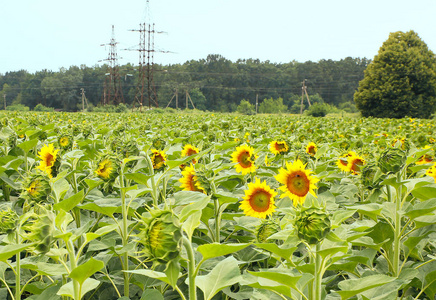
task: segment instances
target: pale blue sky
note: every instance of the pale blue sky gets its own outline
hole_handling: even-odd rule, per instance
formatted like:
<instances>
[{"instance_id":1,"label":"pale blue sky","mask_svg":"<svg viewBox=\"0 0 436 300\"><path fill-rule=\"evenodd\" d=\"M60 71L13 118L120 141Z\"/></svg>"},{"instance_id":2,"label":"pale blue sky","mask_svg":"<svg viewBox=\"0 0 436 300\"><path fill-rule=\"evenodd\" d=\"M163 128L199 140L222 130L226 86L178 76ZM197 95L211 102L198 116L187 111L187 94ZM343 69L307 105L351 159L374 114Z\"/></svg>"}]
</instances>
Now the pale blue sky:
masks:
<instances>
[{"instance_id":1,"label":"pale blue sky","mask_svg":"<svg viewBox=\"0 0 436 300\"><path fill-rule=\"evenodd\" d=\"M219 54L233 61L251 58L280 63L296 60L300 62L327 59L339 60L348 56L373 58L382 44L388 37L390 32L415 30L432 51L436 53L436 0L367 0L363 1L343 0L272 0L268 1L246 0L149 0L150 14L156 30L168 33L155 35L155 48L175 52L166 54L156 53L154 61L161 64L171 64L206 58L208 54ZM115 25L115 32L121 64L129 63L138 65L138 52L121 50L132 47L139 43L139 34L127 30L138 28L146 17L146 0L77 0L73 1L55 0L0 0L0 73L25 69L32 73L44 69L56 71L61 67L84 64L88 66L99 64L99 60L106 58L108 49L99 45L110 42L111 34L111 25Z\"/></svg>"}]
</instances>

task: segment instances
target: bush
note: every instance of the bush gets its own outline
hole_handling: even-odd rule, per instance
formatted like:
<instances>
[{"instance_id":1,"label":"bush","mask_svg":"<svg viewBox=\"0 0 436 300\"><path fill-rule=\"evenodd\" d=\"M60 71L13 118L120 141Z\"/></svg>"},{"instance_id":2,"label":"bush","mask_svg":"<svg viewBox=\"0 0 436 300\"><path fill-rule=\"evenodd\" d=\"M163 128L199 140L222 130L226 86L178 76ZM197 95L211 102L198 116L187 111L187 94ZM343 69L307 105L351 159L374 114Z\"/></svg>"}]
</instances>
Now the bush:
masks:
<instances>
[{"instance_id":1,"label":"bush","mask_svg":"<svg viewBox=\"0 0 436 300\"><path fill-rule=\"evenodd\" d=\"M284 113L287 111L287 107L283 102L283 98L273 99L274 98L270 98L268 99L264 99L262 103L259 106L259 113L269 114L280 113Z\"/></svg>"},{"instance_id":2,"label":"bush","mask_svg":"<svg viewBox=\"0 0 436 300\"><path fill-rule=\"evenodd\" d=\"M47 107L43 105L40 103L36 105L33 109L33 111L46 112L53 112L54 110L55 109L51 107Z\"/></svg>"},{"instance_id":3,"label":"bush","mask_svg":"<svg viewBox=\"0 0 436 300\"><path fill-rule=\"evenodd\" d=\"M22 104L16 104L8 106L6 108L7 111L29 111L29 107L26 106Z\"/></svg>"},{"instance_id":4,"label":"bush","mask_svg":"<svg viewBox=\"0 0 436 300\"><path fill-rule=\"evenodd\" d=\"M338 110L334 107L328 104L324 103L316 103L312 105L311 105L308 110L305 111L305 114L310 116L317 117L323 117L327 115L329 113L337 111Z\"/></svg>"},{"instance_id":5,"label":"bush","mask_svg":"<svg viewBox=\"0 0 436 300\"><path fill-rule=\"evenodd\" d=\"M236 109L236 111L242 114L249 115L251 115L255 114L255 110L252 104L248 101L244 99L242 99Z\"/></svg>"}]
</instances>

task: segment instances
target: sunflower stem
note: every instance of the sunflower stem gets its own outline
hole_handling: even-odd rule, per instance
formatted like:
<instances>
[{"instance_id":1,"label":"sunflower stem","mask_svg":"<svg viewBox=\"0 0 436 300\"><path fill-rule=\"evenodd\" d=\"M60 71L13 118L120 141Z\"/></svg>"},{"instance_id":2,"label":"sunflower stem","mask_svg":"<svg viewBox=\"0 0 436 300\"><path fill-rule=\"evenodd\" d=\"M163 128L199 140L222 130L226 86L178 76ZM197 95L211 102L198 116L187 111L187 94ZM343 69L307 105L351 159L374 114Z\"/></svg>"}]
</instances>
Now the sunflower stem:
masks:
<instances>
[{"instance_id":1,"label":"sunflower stem","mask_svg":"<svg viewBox=\"0 0 436 300\"><path fill-rule=\"evenodd\" d=\"M219 205L219 201L215 196L214 198L215 218L215 242L220 243L220 214L219 209L220 211Z\"/></svg>"},{"instance_id":2,"label":"sunflower stem","mask_svg":"<svg viewBox=\"0 0 436 300\"><path fill-rule=\"evenodd\" d=\"M149 171L149 175L151 176L150 181L151 179L152 191L151 191L153 202L153 204L156 208L158 205L158 197L157 188L154 177L154 170L152 161L148 154L145 155Z\"/></svg>"},{"instance_id":3,"label":"sunflower stem","mask_svg":"<svg viewBox=\"0 0 436 300\"><path fill-rule=\"evenodd\" d=\"M194 253L191 242L189 241L187 237L183 236L183 244L187 252L188 258L188 269L189 291L189 299L192 300L196 300L197 298L196 289L196 285L195 281L196 277L195 258Z\"/></svg>"},{"instance_id":4,"label":"sunflower stem","mask_svg":"<svg viewBox=\"0 0 436 300\"><path fill-rule=\"evenodd\" d=\"M322 258L320 254L319 253L321 249L321 244L319 241L316 245L315 262L315 272L314 295L315 295L314 299L317 300L321 300L322 290L322 278L323 274L322 269Z\"/></svg>"},{"instance_id":5,"label":"sunflower stem","mask_svg":"<svg viewBox=\"0 0 436 300\"><path fill-rule=\"evenodd\" d=\"M122 204L122 216L123 220L122 225L122 240L123 248L127 247L129 237L128 230L128 220L125 190L124 183L124 165L125 167L124 160L121 166L120 177L121 196ZM123 271L124 279L124 296L129 298L129 273ZM129 264L128 253L126 250L123 254L123 267L124 271L129 271Z\"/></svg>"},{"instance_id":6,"label":"sunflower stem","mask_svg":"<svg viewBox=\"0 0 436 300\"><path fill-rule=\"evenodd\" d=\"M69 254L70 263L70 267L71 273L77 266L77 262L75 253L74 248L73 242L71 240L67 240L69 241L66 244L67 250ZM73 285L73 298L76 299L81 299L80 290L80 285L78 281L74 279L72 279Z\"/></svg>"},{"instance_id":7,"label":"sunflower stem","mask_svg":"<svg viewBox=\"0 0 436 300\"><path fill-rule=\"evenodd\" d=\"M395 198L395 223L394 228L395 226L394 245L393 271L394 276L398 277L400 272L400 257L401 251L400 247L401 231L401 216L400 212L401 208L401 197L402 191L401 184L398 188L396 197ZM401 171L397 173L397 181L401 183Z\"/></svg>"},{"instance_id":8,"label":"sunflower stem","mask_svg":"<svg viewBox=\"0 0 436 300\"><path fill-rule=\"evenodd\" d=\"M20 256L21 252L20 252L16 254L16 277L15 295L15 299L21 299L21 279L20 275L21 271L20 260ZM20 243L20 237L19 232L20 230L19 225L16 231L16 242L18 246Z\"/></svg>"}]
</instances>

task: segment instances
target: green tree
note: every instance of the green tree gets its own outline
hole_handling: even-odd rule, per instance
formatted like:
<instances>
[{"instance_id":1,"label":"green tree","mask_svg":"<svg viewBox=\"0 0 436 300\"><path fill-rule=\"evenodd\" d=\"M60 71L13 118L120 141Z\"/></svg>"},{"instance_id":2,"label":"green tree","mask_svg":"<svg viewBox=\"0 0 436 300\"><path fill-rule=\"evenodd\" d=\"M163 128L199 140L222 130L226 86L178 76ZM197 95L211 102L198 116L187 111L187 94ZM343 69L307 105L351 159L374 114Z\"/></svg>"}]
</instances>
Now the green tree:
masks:
<instances>
[{"instance_id":1,"label":"green tree","mask_svg":"<svg viewBox=\"0 0 436 300\"><path fill-rule=\"evenodd\" d=\"M242 114L251 115L255 114L255 110L252 104L248 101L244 99L242 99L237 107L236 111Z\"/></svg>"},{"instance_id":2,"label":"green tree","mask_svg":"<svg viewBox=\"0 0 436 300\"><path fill-rule=\"evenodd\" d=\"M283 99L281 98L276 99L270 98L268 99L264 99L262 103L259 106L259 113L269 114L274 113L283 113L287 111L287 106L283 104Z\"/></svg>"},{"instance_id":3,"label":"green tree","mask_svg":"<svg viewBox=\"0 0 436 300\"><path fill-rule=\"evenodd\" d=\"M413 30L405 33L401 32L391 33L387 41L385 41L371 64L369 64L354 96L357 107L365 117L370 116L378 117L399 118L407 116L425 118L429 118L435 110L436 98L436 59L434 54Z\"/></svg>"}]
</instances>

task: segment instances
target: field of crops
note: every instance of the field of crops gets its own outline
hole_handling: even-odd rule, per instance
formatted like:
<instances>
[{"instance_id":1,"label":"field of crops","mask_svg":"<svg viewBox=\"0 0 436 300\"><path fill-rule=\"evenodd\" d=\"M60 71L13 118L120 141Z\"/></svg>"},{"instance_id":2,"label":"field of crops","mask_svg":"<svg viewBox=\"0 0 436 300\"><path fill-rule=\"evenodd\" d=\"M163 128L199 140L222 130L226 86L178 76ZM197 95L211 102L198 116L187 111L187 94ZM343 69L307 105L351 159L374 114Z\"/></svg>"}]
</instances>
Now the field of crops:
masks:
<instances>
[{"instance_id":1,"label":"field of crops","mask_svg":"<svg viewBox=\"0 0 436 300\"><path fill-rule=\"evenodd\" d=\"M316 118L280 115L245 116L232 114L159 113L123 114L15 113L0 113L0 299L54 300L59 299L152 299L266 299L330 299L436 299L436 205L435 120L404 119Z\"/></svg>"}]
</instances>

